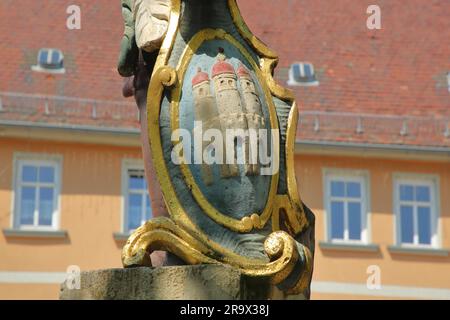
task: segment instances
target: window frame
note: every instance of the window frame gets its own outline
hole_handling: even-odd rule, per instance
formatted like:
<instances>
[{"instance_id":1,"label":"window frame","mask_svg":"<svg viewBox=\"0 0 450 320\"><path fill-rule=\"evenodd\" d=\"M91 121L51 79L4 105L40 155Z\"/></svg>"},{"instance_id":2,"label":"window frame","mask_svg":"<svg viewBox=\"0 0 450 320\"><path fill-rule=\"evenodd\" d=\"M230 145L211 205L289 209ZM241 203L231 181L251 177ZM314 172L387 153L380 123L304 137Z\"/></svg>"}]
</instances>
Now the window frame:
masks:
<instances>
[{"instance_id":1,"label":"window frame","mask_svg":"<svg viewBox=\"0 0 450 320\"><path fill-rule=\"evenodd\" d=\"M60 230L61 218L61 208L62 162L62 156L57 155L22 153L15 153L13 157L12 196L11 221L11 227L13 230L28 231L56 231ZM33 185L36 189L42 185L51 185L54 189L53 207L52 222L52 226L44 226L36 225L36 212L34 214L33 220L33 225L21 225L20 221L21 215L21 187L28 184ZM42 183L38 182L34 183L24 183L21 176L22 172L22 168L26 165L39 166L51 166L54 170L54 183ZM40 212L36 208L35 211Z\"/></svg>"},{"instance_id":2,"label":"window frame","mask_svg":"<svg viewBox=\"0 0 450 320\"><path fill-rule=\"evenodd\" d=\"M395 244L400 247L407 248L415 248L426 249L441 248L440 215L440 183L438 175L417 174L407 173L394 173L393 178L393 209L395 217L394 222L394 232ZM430 187L430 203L431 233L431 244L420 244L418 238L417 205L419 202L415 201L404 201L400 200L400 185L418 186L426 186ZM402 243L401 234L401 218L400 207L403 202L413 203L413 219L414 223L413 228L413 243Z\"/></svg>"},{"instance_id":3,"label":"window frame","mask_svg":"<svg viewBox=\"0 0 450 320\"><path fill-rule=\"evenodd\" d=\"M124 159L122 162L122 203L121 208L122 206L121 223L121 232L124 234L130 234L135 230L128 230L128 206L129 184L129 170L142 170L144 173L144 178L146 181L145 167L143 161L139 160L131 159ZM151 216L153 214L151 206L151 201L148 188L148 182L147 185L147 195L150 200Z\"/></svg>"},{"instance_id":4,"label":"window frame","mask_svg":"<svg viewBox=\"0 0 450 320\"><path fill-rule=\"evenodd\" d=\"M335 169L325 168L323 171L324 197L323 196L324 210L325 238L328 243L339 244L343 244L366 245L371 243L371 228L370 219L371 215L370 202L370 177L369 172L364 170L342 169ZM344 239L333 239L331 234L332 230L331 225L331 204L333 197L331 197L331 181L336 180L346 182L359 182L361 185L361 239L357 240L349 239L348 220L348 210L344 212ZM356 200L352 198L343 197L336 199L340 199L348 203L351 200Z\"/></svg>"}]
</instances>

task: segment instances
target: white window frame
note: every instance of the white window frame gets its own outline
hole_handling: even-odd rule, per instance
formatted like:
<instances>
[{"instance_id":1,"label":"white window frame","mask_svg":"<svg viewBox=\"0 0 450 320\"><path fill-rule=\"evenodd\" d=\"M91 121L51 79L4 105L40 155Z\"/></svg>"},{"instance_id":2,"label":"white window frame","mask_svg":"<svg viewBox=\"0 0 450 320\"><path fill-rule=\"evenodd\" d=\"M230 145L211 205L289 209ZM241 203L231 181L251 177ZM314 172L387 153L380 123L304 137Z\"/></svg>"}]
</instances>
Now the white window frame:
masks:
<instances>
[{"instance_id":1,"label":"white window frame","mask_svg":"<svg viewBox=\"0 0 450 320\"><path fill-rule=\"evenodd\" d=\"M395 218L394 229L396 245L399 246L409 248L441 248L440 218L440 185L439 176L435 175L414 174L402 173L395 173L393 177L393 195ZM401 201L399 188L401 184L404 184L414 186L426 186L430 187L430 195L431 237L431 244L420 244L418 237L417 205L422 202L410 201ZM401 236L401 224L400 207L403 202L413 206L414 231L413 238L414 243L402 243Z\"/></svg>"},{"instance_id":2,"label":"white window frame","mask_svg":"<svg viewBox=\"0 0 450 320\"><path fill-rule=\"evenodd\" d=\"M369 244L371 240L370 225L370 176L368 172L363 170L339 169L335 169L325 168L323 171L324 195L323 199L324 205L325 221L325 233L327 242L339 244L349 244L362 245ZM344 207L344 239L333 239L331 233L331 203L333 199L331 196L331 180L337 180L345 182L357 182L361 184L361 240L355 240L349 239L348 220L348 213L346 204ZM354 202L355 198L338 197L339 201L345 201L343 203Z\"/></svg>"},{"instance_id":3,"label":"white window frame","mask_svg":"<svg viewBox=\"0 0 450 320\"><path fill-rule=\"evenodd\" d=\"M129 176L128 174L129 170L144 170L144 179L146 179L145 173L145 169L143 161L132 159L124 159L122 162L122 204L121 227L121 232L125 234L129 234L134 230L128 230L128 205L129 183ZM147 187L147 195L148 193L148 185ZM141 209L145 210L145 206Z\"/></svg>"},{"instance_id":4,"label":"white window frame","mask_svg":"<svg viewBox=\"0 0 450 320\"><path fill-rule=\"evenodd\" d=\"M62 179L61 175L62 161L62 156L56 155L21 153L16 153L13 157L13 178L12 195L11 226L14 230L37 231L55 231L60 230L61 200L61 183ZM36 224L38 220L36 216L38 213L38 200L37 202L38 192L36 192L35 199L36 206L34 216L34 221L33 225L20 225L21 203L21 187L28 184L33 185L33 187L48 186L54 188L54 197L53 202L54 210L52 216L52 226L41 226ZM21 181L22 177L22 169L24 165L39 166L50 166L54 168L55 179L55 183L42 183L38 182L34 183L25 183Z\"/></svg>"}]
</instances>

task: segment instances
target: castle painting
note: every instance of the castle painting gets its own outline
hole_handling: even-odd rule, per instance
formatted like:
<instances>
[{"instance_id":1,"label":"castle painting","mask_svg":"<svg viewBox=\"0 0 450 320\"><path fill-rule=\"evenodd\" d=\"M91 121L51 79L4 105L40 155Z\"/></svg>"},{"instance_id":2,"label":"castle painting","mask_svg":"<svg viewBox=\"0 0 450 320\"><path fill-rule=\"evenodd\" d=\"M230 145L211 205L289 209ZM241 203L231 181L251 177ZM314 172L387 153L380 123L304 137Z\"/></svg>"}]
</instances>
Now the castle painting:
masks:
<instances>
[{"instance_id":1,"label":"castle painting","mask_svg":"<svg viewBox=\"0 0 450 320\"><path fill-rule=\"evenodd\" d=\"M220 177L224 179L241 175L238 158L241 154L243 164L244 174L248 176L257 176L259 172L259 160L258 143L260 138L259 131L266 128L261 101L254 82L249 70L240 62L237 70L227 59L221 48L214 64L209 72L205 71L198 67L197 72L192 79L192 88L196 123L201 124L203 130L219 130L224 138L232 130L245 133L242 137L236 136L231 143L232 161L229 161L230 157L227 153L230 149L225 138L223 140L223 160L220 165ZM214 182L212 167L206 163L202 163L202 178L205 185L210 185ZM202 152L216 152L207 149L211 147L211 142L203 142Z\"/></svg>"},{"instance_id":2,"label":"castle painting","mask_svg":"<svg viewBox=\"0 0 450 320\"><path fill-rule=\"evenodd\" d=\"M250 53L236 46L226 39L212 39L205 41L194 50L180 51L181 61L180 84L167 99L170 104L170 131L173 136L170 149L181 163L173 165L174 179L183 179L192 189L192 195L198 198L212 207L219 208L221 213L231 218L242 219L245 214L260 213L266 208L270 194L276 191L278 172L271 173L277 166L277 146L279 138L272 135L279 128L274 104L264 78ZM174 175L179 168L181 176ZM236 193L236 188L242 192ZM236 211L237 206L242 209Z\"/></svg>"}]
</instances>

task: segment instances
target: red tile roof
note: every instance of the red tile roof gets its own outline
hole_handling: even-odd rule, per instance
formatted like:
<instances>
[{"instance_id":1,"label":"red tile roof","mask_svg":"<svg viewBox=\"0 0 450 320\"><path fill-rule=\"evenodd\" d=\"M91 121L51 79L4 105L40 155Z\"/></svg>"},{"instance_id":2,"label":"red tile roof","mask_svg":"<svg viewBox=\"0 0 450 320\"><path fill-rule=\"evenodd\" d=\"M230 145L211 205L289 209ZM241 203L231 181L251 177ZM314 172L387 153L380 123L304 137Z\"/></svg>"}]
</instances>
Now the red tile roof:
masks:
<instances>
[{"instance_id":1,"label":"red tile roof","mask_svg":"<svg viewBox=\"0 0 450 320\"><path fill-rule=\"evenodd\" d=\"M121 100L121 79L116 70L120 42L123 29L121 13L120 1L102 0L90 1L54 0L38 1L32 0L12 1L0 1L0 31L1 35L0 52L2 67L0 74L0 91L6 91L111 100ZM40 48L58 48L62 50L65 56L65 62L66 74L49 77L45 74L31 71L31 66L36 64L37 54ZM68 6L75 3L79 4L81 8L81 30L70 30L65 26L68 15L66 11Z\"/></svg>"},{"instance_id":2,"label":"red tile roof","mask_svg":"<svg viewBox=\"0 0 450 320\"><path fill-rule=\"evenodd\" d=\"M382 30L371 31L366 28L367 8L374 1L334 0L284 0L272 1L240 0L239 4L248 24L255 34L279 53L280 63L275 75L278 81L286 87L289 65L297 61L313 62L320 85L316 87L290 87L295 91L301 114L301 122L298 138L303 140L418 145L450 147L450 139L444 135L450 120L450 97L446 77L450 69L450 1L426 0L393 1L383 0L376 1L382 11ZM121 97L122 80L115 69L123 26L119 1L103 0L90 1L80 0L82 23L82 30L68 30L66 26L66 8L74 2L70 0L22 1L0 1L0 58L3 62L0 74L0 93L3 109L0 113L0 121L13 120L108 127L137 128L137 115L132 101ZM61 49L65 56L66 74L50 76L31 71L31 66L35 64L38 50L45 47Z\"/></svg>"},{"instance_id":3,"label":"red tile roof","mask_svg":"<svg viewBox=\"0 0 450 320\"><path fill-rule=\"evenodd\" d=\"M381 10L382 30L368 30L366 26L367 9L374 1L338 0L334 1L320 0L282 0L274 1L240 0L240 6L250 28L271 47L279 53L280 61L276 74L277 81L286 85L290 63L298 61L313 62L320 85L316 87L290 87L295 91L301 112L308 111L299 130L298 138L302 140L318 140L348 142L404 144L450 146L450 138L445 138L446 126L450 126L450 94L446 78L450 68L450 1L428 0L393 1L385 0L375 1ZM363 132L356 135L358 121ZM314 125L318 123L318 131L314 131ZM399 134L405 128L404 135ZM351 113L345 115L336 113Z\"/></svg>"},{"instance_id":4,"label":"red tile roof","mask_svg":"<svg viewBox=\"0 0 450 320\"><path fill-rule=\"evenodd\" d=\"M138 128L137 109L131 99L126 100L122 96L122 78L117 74L116 66L123 27L120 1L102 0L91 1L53 0L40 1L30 0L20 1L0 1L0 59L3 63L0 75L0 96L4 110L0 114L0 120L14 120L67 125ZM31 66L36 64L37 54L40 48L57 48L62 50L64 57L65 75L50 75L31 71ZM76 3L81 7L81 30L69 30L66 25L67 15L67 7Z\"/></svg>"}]
</instances>

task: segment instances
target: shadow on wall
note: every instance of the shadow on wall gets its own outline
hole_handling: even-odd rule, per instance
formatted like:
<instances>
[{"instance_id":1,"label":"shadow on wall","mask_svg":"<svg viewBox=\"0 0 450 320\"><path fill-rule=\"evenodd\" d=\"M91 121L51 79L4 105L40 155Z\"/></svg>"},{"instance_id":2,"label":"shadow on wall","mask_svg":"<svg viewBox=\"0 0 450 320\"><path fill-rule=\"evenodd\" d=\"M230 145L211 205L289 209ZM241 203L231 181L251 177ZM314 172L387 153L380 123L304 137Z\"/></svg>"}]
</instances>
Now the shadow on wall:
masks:
<instances>
[{"instance_id":1,"label":"shadow on wall","mask_svg":"<svg viewBox=\"0 0 450 320\"><path fill-rule=\"evenodd\" d=\"M71 245L71 240L69 235L59 238L37 238L29 237L29 238L5 236L6 243L11 244L29 246L35 247L37 248L54 246L58 246L65 245L63 246Z\"/></svg>"}]
</instances>

